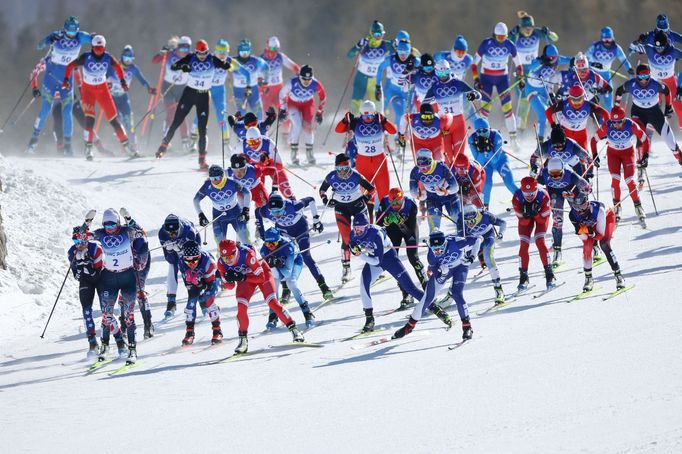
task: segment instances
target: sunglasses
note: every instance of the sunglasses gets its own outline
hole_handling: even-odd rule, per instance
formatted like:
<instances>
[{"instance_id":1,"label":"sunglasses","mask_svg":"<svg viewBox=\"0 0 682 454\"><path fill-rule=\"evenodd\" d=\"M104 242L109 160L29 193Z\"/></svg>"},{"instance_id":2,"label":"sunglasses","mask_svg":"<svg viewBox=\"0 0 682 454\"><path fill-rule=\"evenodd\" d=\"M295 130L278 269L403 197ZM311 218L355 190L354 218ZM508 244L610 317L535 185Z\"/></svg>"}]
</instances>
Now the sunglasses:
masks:
<instances>
[{"instance_id":1,"label":"sunglasses","mask_svg":"<svg viewBox=\"0 0 682 454\"><path fill-rule=\"evenodd\" d=\"M369 121L373 119L374 118L374 114L361 114L361 119L364 121Z\"/></svg>"},{"instance_id":2,"label":"sunglasses","mask_svg":"<svg viewBox=\"0 0 682 454\"><path fill-rule=\"evenodd\" d=\"M431 65L425 65L427 66L423 66L424 71L429 72L433 70L435 68Z\"/></svg>"},{"instance_id":3,"label":"sunglasses","mask_svg":"<svg viewBox=\"0 0 682 454\"><path fill-rule=\"evenodd\" d=\"M197 56L204 57L208 55L209 53L208 49L207 51L197 51L196 54Z\"/></svg>"},{"instance_id":4,"label":"sunglasses","mask_svg":"<svg viewBox=\"0 0 682 454\"><path fill-rule=\"evenodd\" d=\"M638 79L643 80L648 80L650 78L650 74L638 74L637 77Z\"/></svg>"},{"instance_id":5,"label":"sunglasses","mask_svg":"<svg viewBox=\"0 0 682 454\"><path fill-rule=\"evenodd\" d=\"M403 202L403 200L394 200L390 202L390 205L393 207L398 207L402 206Z\"/></svg>"},{"instance_id":6,"label":"sunglasses","mask_svg":"<svg viewBox=\"0 0 682 454\"><path fill-rule=\"evenodd\" d=\"M281 216L284 212L284 208L270 208L270 213L274 215L275 216Z\"/></svg>"},{"instance_id":7,"label":"sunglasses","mask_svg":"<svg viewBox=\"0 0 682 454\"><path fill-rule=\"evenodd\" d=\"M73 240L74 244L78 246L79 245L85 245L87 242L87 240L75 238Z\"/></svg>"},{"instance_id":8,"label":"sunglasses","mask_svg":"<svg viewBox=\"0 0 682 454\"><path fill-rule=\"evenodd\" d=\"M528 192L522 191L524 198L534 198L537 194L537 189L536 191Z\"/></svg>"},{"instance_id":9,"label":"sunglasses","mask_svg":"<svg viewBox=\"0 0 682 454\"><path fill-rule=\"evenodd\" d=\"M195 264L199 262L201 258L201 256L194 256L190 257L183 257L183 260L188 264Z\"/></svg>"},{"instance_id":10,"label":"sunglasses","mask_svg":"<svg viewBox=\"0 0 682 454\"><path fill-rule=\"evenodd\" d=\"M336 171L341 172L348 172L351 170L351 166L349 165L343 165L339 166L336 166Z\"/></svg>"},{"instance_id":11,"label":"sunglasses","mask_svg":"<svg viewBox=\"0 0 682 454\"><path fill-rule=\"evenodd\" d=\"M106 229L114 229L118 226L116 223L112 222L106 222L108 223L103 223L103 227Z\"/></svg>"},{"instance_id":12,"label":"sunglasses","mask_svg":"<svg viewBox=\"0 0 682 454\"><path fill-rule=\"evenodd\" d=\"M379 32L375 32L377 33L373 33L372 36L377 39L381 38L383 37L383 33Z\"/></svg>"},{"instance_id":13,"label":"sunglasses","mask_svg":"<svg viewBox=\"0 0 682 454\"><path fill-rule=\"evenodd\" d=\"M266 241L268 242L264 242L264 244L267 248L271 250L276 248L278 246L278 242L272 241Z\"/></svg>"},{"instance_id":14,"label":"sunglasses","mask_svg":"<svg viewBox=\"0 0 682 454\"><path fill-rule=\"evenodd\" d=\"M221 176L213 176L209 177L210 181L214 182L218 182L222 180L223 178L222 174Z\"/></svg>"},{"instance_id":15,"label":"sunglasses","mask_svg":"<svg viewBox=\"0 0 682 454\"><path fill-rule=\"evenodd\" d=\"M428 158L418 158L417 161L417 165L422 166L428 166L432 163L432 159Z\"/></svg>"},{"instance_id":16,"label":"sunglasses","mask_svg":"<svg viewBox=\"0 0 682 454\"><path fill-rule=\"evenodd\" d=\"M258 146L260 144L261 140L259 139L247 139L246 141L249 146L254 147Z\"/></svg>"},{"instance_id":17,"label":"sunglasses","mask_svg":"<svg viewBox=\"0 0 682 454\"><path fill-rule=\"evenodd\" d=\"M551 171L553 172L548 172L550 177L554 179L558 179L562 177L563 175L563 171Z\"/></svg>"},{"instance_id":18,"label":"sunglasses","mask_svg":"<svg viewBox=\"0 0 682 454\"><path fill-rule=\"evenodd\" d=\"M190 50L191 49L187 46L179 46L177 50L181 52L189 52Z\"/></svg>"}]
</instances>

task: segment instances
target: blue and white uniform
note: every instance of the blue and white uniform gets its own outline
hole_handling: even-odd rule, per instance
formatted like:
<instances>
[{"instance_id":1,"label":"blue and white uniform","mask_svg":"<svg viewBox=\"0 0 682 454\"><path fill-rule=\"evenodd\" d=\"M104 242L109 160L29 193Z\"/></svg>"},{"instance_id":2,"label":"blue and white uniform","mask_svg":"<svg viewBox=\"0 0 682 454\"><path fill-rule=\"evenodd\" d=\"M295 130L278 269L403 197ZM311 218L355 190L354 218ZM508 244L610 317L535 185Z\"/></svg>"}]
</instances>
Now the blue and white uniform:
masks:
<instances>
[{"instance_id":1,"label":"blue and white uniform","mask_svg":"<svg viewBox=\"0 0 682 454\"><path fill-rule=\"evenodd\" d=\"M206 179L195 195L193 202L197 214L202 213L200 203L205 197L209 198L212 204L212 218L214 221L212 225L214 235L217 243L226 238L228 226L231 225L237 234L241 242L248 243L246 223L239 219L242 212L242 207L250 207L251 195L250 191L242 186L234 180L225 177L222 182L217 186L213 185L210 179Z\"/></svg>"},{"instance_id":2,"label":"blue and white uniform","mask_svg":"<svg viewBox=\"0 0 682 454\"><path fill-rule=\"evenodd\" d=\"M431 231L439 229L441 220L443 208L447 211L449 216L454 219L458 219L460 210L458 193L459 187L455 178L451 171L444 163L433 160L430 171L422 173L419 168L415 166L410 173L410 193L413 198L417 200L419 193L419 183L421 183L426 191L426 202L429 215L429 225Z\"/></svg>"}]
</instances>

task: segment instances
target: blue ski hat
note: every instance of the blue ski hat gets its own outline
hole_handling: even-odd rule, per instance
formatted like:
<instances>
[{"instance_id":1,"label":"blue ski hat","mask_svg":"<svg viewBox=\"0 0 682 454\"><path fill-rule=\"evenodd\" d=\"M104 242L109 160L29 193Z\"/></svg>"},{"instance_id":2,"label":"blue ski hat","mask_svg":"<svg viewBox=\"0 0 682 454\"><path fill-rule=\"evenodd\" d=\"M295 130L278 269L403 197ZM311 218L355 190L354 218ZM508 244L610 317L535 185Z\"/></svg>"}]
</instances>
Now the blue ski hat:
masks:
<instances>
[{"instance_id":1,"label":"blue ski hat","mask_svg":"<svg viewBox=\"0 0 682 454\"><path fill-rule=\"evenodd\" d=\"M407 41L399 41L396 48L397 53L403 57L408 57L411 52L411 46L409 42Z\"/></svg>"},{"instance_id":2,"label":"blue ski hat","mask_svg":"<svg viewBox=\"0 0 682 454\"><path fill-rule=\"evenodd\" d=\"M667 31L669 30L669 22L667 16L664 14L660 14L657 16L657 20L656 27L658 30Z\"/></svg>"},{"instance_id":3,"label":"blue ski hat","mask_svg":"<svg viewBox=\"0 0 682 454\"><path fill-rule=\"evenodd\" d=\"M468 44L466 40L462 35L458 35L455 40L453 45L453 49L456 50L461 50L466 51L468 48Z\"/></svg>"},{"instance_id":4,"label":"blue ski hat","mask_svg":"<svg viewBox=\"0 0 682 454\"><path fill-rule=\"evenodd\" d=\"M410 43L411 41L410 36L408 32L404 30L401 30L397 32L395 40L398 43L405 41L405 42Z\"/></svg>"},{"instance_id":5,"label":"blue ski hat","mask_svg":"<svg viewBox=\"0 0 682 454\"><path fill-rule=\"evenodd\" d=\"M607 26L601 29L601 39L603 40L608 39L613 40L614 38L614 33L612 28L608 26Z\"/></svg>"},{"instance_id":6,"label":"blue ski hat","mask_svg":"<svg viewBox=\"0 0 682 454\"><path fill-rule=\"evenodd\" d=\"M264 236L263 241L266 242L270 242L277 243L281 241L281 236L280 232L278 228L273 226L268 229L264 232Z\"/></svg>"},{"instance_id":7,"label":"blue ski hat","mask_svg":"<svg viewBox=\"0 0 682 454\"><path fill-rule=\"evenodd\" d=\"M557 57L559 56L558 49L554 44L549 44L544 47L543 52L544 56L551 58Z\"/></svg>"},{"instance_id":8,"label":"blue ski hat","mask_svg":"<svg viewBox=\"0 0 682 454\"><path fill-rule=\"evenodd\" d=\"M475 120L473 125L475 130L490 129L489 121L485 118L480 117Z\"/></svg>"},{"instance_id":9,"label":"blue ski hat","mask_svg":"<svg viewBox=\"0 0 682 454\"><path fill-rule=\"evenodd\" d=\"M68 35L76 35L79 31L79 23L78 19L74 16L69 16L71 17L67 18L64 24L64 30L67 34Z\"/></svg>"},{"instance_id":10,"label":"blue ski hat","mask_svg":"<svg viewBox=\"0 0 682 454\"><path fill-rule=\"evenodd\" d=\"M250 40L246 39L243 39L239 42L238 47L238 53L240 54L245 53L250 55L252 51L252 46Z\"/></svg>"}]
</instances>

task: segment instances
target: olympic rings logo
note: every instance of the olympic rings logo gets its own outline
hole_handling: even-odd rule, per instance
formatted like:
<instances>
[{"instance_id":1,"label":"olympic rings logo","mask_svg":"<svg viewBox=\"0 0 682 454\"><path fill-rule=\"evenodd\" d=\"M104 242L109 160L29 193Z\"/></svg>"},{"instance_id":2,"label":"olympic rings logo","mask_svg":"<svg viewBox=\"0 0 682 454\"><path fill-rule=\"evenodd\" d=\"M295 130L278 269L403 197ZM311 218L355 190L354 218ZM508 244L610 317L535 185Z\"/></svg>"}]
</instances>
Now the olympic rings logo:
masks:
<instances>
[{"instance_id":1,"label":"olympic rings logo","mask_svg":"<svg viewBox=\"0 0 682 454\"><path fill-rule=\"evenodd\" d=\"M375 249L375 243L371 241L357 241L358 246L362 249L366 250L370 253L374 253Z\"/></svg>"},{"instance_id":2,"label":"olympic rings logo","mask_svg":"<svg viewBox=\"0 0 682 454\"><path fill-rule=\"evenodd\" d=\"M196 61L192 63L192 70L195 71L200 72L204 72L208 71L213 67L212 62L202 62Z\"/></svg>"},{"instance_id":3,"label":"olympic rings logo","mask_svg":"<svg viewBox=\"0 0 682 454\"><path fill-rule=\"evenodd\" d=\"M557 181L552 179L550 179L547 183L548 186L552 188L558 189L562 189L567 187L572 184L571 183L570 181L566 181L562 180Z\"/></svg>"},{"instance_id":4,"label":"olympic rings logo","mask_svg":"<svg viewBox=\"0 0 682 454\"><path fill-rule=\"evenodd\" d=\"M456 96L459 92L456 87L444 86L443 86L435 88L435 93L436 97L444 98L448 97L452 97Z\"/></svg>"},{"instance_id":5,"label":"olympic rings logo","mask_svg":"<svg viewBox=\"0 0 682 454\"><path fill-rule=\"evenodd\" d=\"M280 58L278 58L271 60L267 60L268 66L271 71L279 71L282 65Z\"/></svg>"},{"instance_id":6,"label":"olympic rings logo","mask_svg":"<svg viewBox=\"0 0 682 454\"><path fill-rule=\"evenodd\" d=\"M87 69L91 72L95 72L95 73L107 71L106 70L108 67L108 63L102 62L89 62L87 65Z\"/></svg>"},{"instance_id":7,"label":"olympic rings logo","mask_svg":"<svg viewBox=\"0 0 682 454\"><path fill-rule=\"evenodd\" d=\"M572 120L582 120L586 118L590 114L585 110L579 110L577 111L569 109L565 109L562 113L567 119Z\"/></svg>"},{"instance_id":8,"label":"olympic rings logo","mask_svg":"<svg viewBox=\"0 0 682 454\"><path fill-rule=\"evenodd\" d=\"M377 134L380 133L380 126L375 123L373 124L368 125L362 124L358 125L357 130L360 135L365 136L372 136Z\"/></svg>"},{"instance_id":9,"label":"olympic rings logo","mask_svg":"<svg viewBox=\"0 0 682 454\"><path fill-rule=\"evenodd\" d=\"M460 71L461 70L467 66L465 61L463 60L462 60L458 62L454 62L450 60L451 69L456 72Z\"/></svg>"},{"instance_id":10,"label":"olympic rings logo","mask_svg":"<svg viewBox=\"0 0 682 454\"><path fill-rule=\"evenodd\" d=\"M656 64L663 65L669 65L674 62L674 59L672 55L661 55L657 53L653 54L653 59Z\"/></svg>"},{"instance_id":11,"label":"olympic rings logo","mask_svg":"<svg viewBox=\"0 0 682 454\"><path fill-rule=\"evenodd\" d=\"M254 184L256 181L257 180L253 178L249 178L239 179L235 178L235 180L239 182L242 186L249 188L251 188Z\"/></svg>"},{"instance_id":12,"label":"olympic rings logo","mask_svg":"<svg viewBox=\"0 0 682 454\"><path fill-rule=\"evenodd\" d=\"M600 61L609 61L615 58L615 54L613 52L605 50L598 50L593 53L593 54L596 59Z\"/></svg>"},{"instance_id":13,"label":"olympic rings logo","mask_svg":"<svg viewBox=\"0 0 682 454\"><path fill-rule=\"evenodd\" d=\"M550 153L550 157L556 157L560 158L563 162L568 162L573 156L570 152L564 151L559 152L559 151L552 149L551 149L549 155Z\"/></svg>"},{"instance_id":14,"label":"olympic rings logo","mask_svg":"<svg viewBox=\"0 0 682 454\"><path fill-rule=\"evenodd\" d=\"M418 80L418 85L419 87L425 89L423 90L428 90L433 85L436 80L435 76L431 77L423 77Z\"/></svg>"},{"instance_id":15,"label":"olympic rings logo","mask_svg":"<svg viewBox=\"0 0 682 454\"><path fill-rule=\"evenodd\" d=\"M421 174L419 175L420 181L421 181L426 185L434 185L438 183L442 180L441 176L436 174Z\"/></svg>"},{"instance_id":16,"label":"olympic rings logo","mask_svg":"<svg viewBox=\"0 0 682 454\"><path fill-rule=\"evenodd\" d=\"M505 47L489 47L487 50L487 54L492 57L503 57L508 55L509 53L508 49Z\"/></svg>"},{"instance_id":17,"label":"olympic rings logo","mask_svg":"<svg viewBox=\"0 0 682 454\"><path fill-rule=\"evenodd\" d=\"M334 191L339 192L350 192L356 189L357 185L356 183L352 182L333 182L331 185Z\"/></svg>"},{"instance_id":18,"label":"olympic rings logo","mask_svg":"<svg viewBox=\"0 0 682 454\"><path fill-rule=\"evenodd\" d=\"M622 130L624 131L610 130L608 133L609 138L613 138L615 140L622 140L630 138L632 135L630 131Z\"/></svg>"},{"instance_id":19,"label":"olympic rings logo","mask_svg":"<svg viewBox=\"0 0 682 454\"><path fill-rule=\"evenodd\" d=\"M486 223L484 224L478 224L473 227L471 227L467 225L467 230L469 234L477 236L481 236L483 234L488 230L489 226L490 225Z\"/></svg>"},{"instance_id":20,"label":"olympic rings logo","mask_svg":"<svg viewBox=\"0 0 682 454\"><path fill-rule=\"evenodd\" d=\"M240 62L241 66L245 68L249 73L253 73L256 69L256 64L254 63L256 62L250 61L246 63L245 64Z\"/></svg>"},{"instance_id":21,"label":"olympic rings logo","mask_svg":"<svg viewBox=\"0 0 682 454\"><path fill-rule=\"evenodd\" d=\"M103 237L102 242L107 248L115 248L119 246L123 243L123 237L119 235L114 235L116 236L107 236Z\"/></svg>"},{"instance_id":22,"label":"olympic rings logo","mask_svg":"<svg viewBox=\"0 0 682 454\"><path fill-rule=\"evenodd\" d=\"M64 49L73 49L81 45L78 39L74 39L62 38L58 41L58 45L57 47Z\"/></svg>"},{"instance_id":23,"label":"olympic rings logo","mask_svg":"<svg viewBox=\"0 0 682 454\"><path fill-rule=\"evenodd\" d=\"M210 198L213 200L217 201L221 201L232 198L234 196L234 192L230 190L226 190L228 191L214 191L209 194Z\"/></svg>"},{"instance_id":24,"label":"olympic rings logo","mask_svg":"<svg viewBox=\"0 0 682 454\"><path fill-rule=\"evenodd\" d=\"M300 98L308 98L312 96L313 92L311 88L306 88L298 86L295 86L291 91L294 96Z\"/></svg>"},{"instance_id":25,"label":"olympic rings logo","mask_svg":"<svg viewBox=\"0 0 682 454\"><path fill-rule=\"evenodd\" d=\"M294 224L298 219L298 213L294 214L291 214L283 215L277 218L276 219L276 224L284 226L290 226Z\"/></svg>"},{"instance_id":26,"label":"olympic rings logo","mask_svg":"<svg viewBox=\"0 0 682 454\"><path fill-rule=\"evenodd\" d=\"M517 47L522 47L526 48L531 47L538 43L539 39L534 35L532 35L528 37L522 36L521 35L517 41Z\"/></svg>"},{"instance_id":27,"label":"olympic rings logo","mask_svg":"<svg viewBox=\"0 0 682 454\"><path fill-rule=\"evenodd\" d=\"M461 254L457 252L453 252L444 256L441 260L441 264L445 264L446 266L450 267L450 265L454 264L460 260Z\"/></svg>"},{"instance_id":28,"label":"olympic rings logo","mask_svg":"<svg viewBox=\"0 0 682 454\"><path fill-rule=\"evenodd\" d=\"M393 61L391 65L391 67L392 71L396 73L401 74L404 72L406 64L397 61Z\"/></svg>"},{"instance_id":29,"label":"olympic rings logo","mask_svg":"<svg viewBox=\"0 0 682 454\"><path fill-rule=\"evenodd\" d=\"M640 99L645 99L653 97L657 94L655 90L647 88L648 89L641 89L637 88L639 89L634 89L632 92L633 97Z\"/></svg>"},{"instance_id":30,"label":"olympic rings logo","mask_svg":"<svg viewBox=\"0 0 682 454\"><path fill-rule=\"evenodd\" d=\"M413 129L416 135L421 138L432 137L436 135L439 131L439 129L434 127L430 127L424 126L418 125L420 126L414 126Z\"/></svg>"},{"instance_id":31,"label":"olympic rings logo","mask_svg":"<svg viewBox=\"0 0 682 454\"><path fill-rule=\"evenodd\" d=\"M364 56L365 56L369 59L377 59L381 58L385 55L385 51L383 47L377 48L370 48L368 46L364 52Z\"/></svg>"}]
</instances>

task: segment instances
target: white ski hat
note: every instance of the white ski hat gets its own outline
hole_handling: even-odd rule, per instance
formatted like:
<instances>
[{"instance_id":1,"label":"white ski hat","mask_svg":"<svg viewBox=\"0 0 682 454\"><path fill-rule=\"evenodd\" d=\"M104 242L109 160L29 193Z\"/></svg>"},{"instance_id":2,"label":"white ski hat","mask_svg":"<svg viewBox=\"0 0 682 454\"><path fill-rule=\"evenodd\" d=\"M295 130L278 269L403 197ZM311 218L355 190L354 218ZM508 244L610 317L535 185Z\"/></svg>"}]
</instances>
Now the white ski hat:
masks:
<instances>
[{"instance_id":1,"label":"white ski hat","mask_svg":"<svg viewBox=\"0 0 682 454\"><path fill-rule=\"evenodd\" d=\"M269 38L267 44L269 48L274 48L279 49L280 47L280 42L277 36L273 36Z\"/></svg>"},{"instance_id":2,"label":"white ski hat","mask_svg":"<svg viewBox=\"0 0 682 454\"><path fill-rule=\"evenodd\" d=\"M365 100L361 106L360 111L361 115L374 115L376 112L376 108L375 103L369 100Z\"/></svg>"},{"instance_id":3,"label":"white ski hat","mask_svg":"<svg viewBox=\"0 0 682 454\"><path fill-rule=\"evenodd\" d=\"M503 22L499 22L495 25L494 30L494 34L497 35L502 35L507 36L508 34L508 30L507 25Z\"/></svg>"},{"instance_id":4,"label":"white ski hat","mask_svg":"<svg viewBox=\"0 0 682 454\"><path fill-rule=\"evenodd\" d=\"M104 224L113 222L117 224L118 226L120 223L120 218L118 213L115 209L111 208L109 208L104 211L102 219L103 226Z\"/></svg>"},{"instance_id":5,"label":"white ski hat","mask_svg":"<svg viewBox=\"0 0 682 454\"><path fill-rule=\"evenodd\" d=\"M92 40L91 43L92 47L106 47L106 39L101 35L95 35Z\"/></svg>"}]
</instances>

